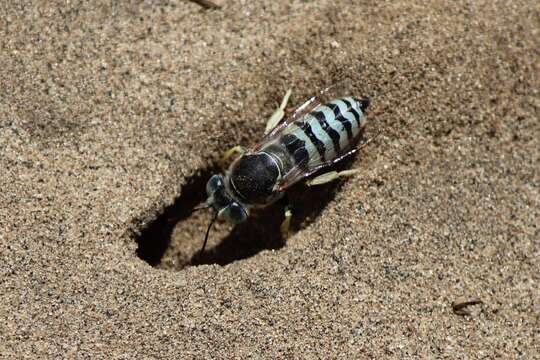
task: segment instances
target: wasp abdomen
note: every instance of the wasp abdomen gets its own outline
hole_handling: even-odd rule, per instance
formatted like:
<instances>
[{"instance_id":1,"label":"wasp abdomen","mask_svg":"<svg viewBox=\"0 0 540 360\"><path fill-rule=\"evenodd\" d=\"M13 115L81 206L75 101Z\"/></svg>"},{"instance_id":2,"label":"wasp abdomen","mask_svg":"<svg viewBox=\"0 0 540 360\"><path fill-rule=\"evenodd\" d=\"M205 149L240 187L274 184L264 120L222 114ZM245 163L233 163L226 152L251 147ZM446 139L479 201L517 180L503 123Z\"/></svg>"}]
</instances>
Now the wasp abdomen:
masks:
<instances>
[{"instance_id":1,"label":"wasp abdomen","mask_svg":"<svg viewBox=\"0 0 540 360\"><path fill-rule=\"evenodd\" d=\"M269 155L260 151L260 153L244 155L232 166L230 176L230 182L231 188L245 204L267 204L271 198L275 196L273 192L273 188L280 176L280 172L277 162Z\"/></svg>"},{"instance_id":2,"label":"wasp abdomen","mask_svg":"<svg viewBox=\"0 0 540 360\"><path fill-rule=\"evenodd\" d=\"M357 99L350 97L344 97L319 106L299 119L289 124L277 141L267 146L263 150L279 157L282 164L281 173L286 175L293 166L302 168L308 171L322 164L330 162L350 150L357 140L361 129L365 125L364 113L369 105L369 99ZM278 155L275 148L283 149Z\"/></svg>"}]
</instances>

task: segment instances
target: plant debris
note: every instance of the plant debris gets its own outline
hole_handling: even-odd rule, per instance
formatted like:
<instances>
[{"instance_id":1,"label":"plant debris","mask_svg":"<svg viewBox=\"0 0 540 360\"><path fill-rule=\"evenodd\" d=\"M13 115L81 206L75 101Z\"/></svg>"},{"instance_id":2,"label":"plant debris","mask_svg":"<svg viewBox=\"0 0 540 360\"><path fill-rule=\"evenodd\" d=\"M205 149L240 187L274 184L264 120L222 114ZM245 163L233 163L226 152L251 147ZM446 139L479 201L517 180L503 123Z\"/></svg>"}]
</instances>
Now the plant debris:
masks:
<instances>
[{"instance_id":1,"label":"plant debris","mask_svg":"<svg viewBox=\"0 0 540 360\"><path fill-rule=\"evenodd\" d=\"M222 1L217 2L213 0L190 0L193 2L198 4L199 5L208 9L218 9L222 7Z\"/></svg>"},{"instance_id":2,"label":"plant debris","mask_svg":"<svg viewBox=\"0 0 540 360\"><path fill-rule=\"evenodd\" d=\"M453 312L457 315L464 316L471 316L470 312L466 309L469 306L477 305L479 304L483 304L482 300L477 299L469 301L456 303L454 301L452 304L452 308Z\"/></svg>"}]
</instances>

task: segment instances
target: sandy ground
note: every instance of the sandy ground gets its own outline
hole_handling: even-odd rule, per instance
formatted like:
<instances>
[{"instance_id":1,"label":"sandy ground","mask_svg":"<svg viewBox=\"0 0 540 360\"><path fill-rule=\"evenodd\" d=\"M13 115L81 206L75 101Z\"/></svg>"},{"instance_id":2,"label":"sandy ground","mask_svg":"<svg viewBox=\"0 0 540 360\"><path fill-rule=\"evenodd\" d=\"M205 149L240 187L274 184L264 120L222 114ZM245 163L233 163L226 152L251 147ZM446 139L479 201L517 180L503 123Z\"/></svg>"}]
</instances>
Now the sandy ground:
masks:
<instances>
[{"instance_id":1,"label":"sandy ground","mask_svg":"<svg viewBox=\"0 0 540 360\"><path fill-rule=\"evenodd\" d=\"M533 358L540 353L540 78L540 9L537 1L336 1L332 0L226 1L220 10L205 10L192 2L175 1L5 2L0 6L0 247L0 356L4 358L409 358ZM296 188L294 233L286 242L279 238L280 209L270 209L235 229L218 223L206 254L197 264L192 258L200 246L211 214L189 212L204 196L204 184L224 150L236 144L254 145L263 131L265 122L287 89L292 87L291 108L346 73L356 79L350 92L373 100L366 136L382 133L345 167L362 168L362 175L319 189ZM451 304L477 299L483 303L464 308L470 315L455 314Z\"/></svg>"}]
</instances>

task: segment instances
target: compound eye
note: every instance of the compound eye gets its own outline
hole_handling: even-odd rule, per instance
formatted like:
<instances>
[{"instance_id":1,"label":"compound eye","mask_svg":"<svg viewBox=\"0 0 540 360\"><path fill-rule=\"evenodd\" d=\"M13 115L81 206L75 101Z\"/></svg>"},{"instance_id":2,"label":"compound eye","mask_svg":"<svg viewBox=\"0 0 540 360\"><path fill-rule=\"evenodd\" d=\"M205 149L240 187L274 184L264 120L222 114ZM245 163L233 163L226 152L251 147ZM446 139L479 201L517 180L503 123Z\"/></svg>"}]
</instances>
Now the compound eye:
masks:
<instances>
[{"instance_id":1,"label":"compound eye","mask_svg":"<svg viewBox=\"0 0 540 360\"><path fill-rule=\"evenodd\" d=\"M223 179L221 175L213 175L208 181L206 186L206 190L209 197L210 196L218 189L224 187Z\"/></svg>"},{"instance_id":2,"label":"compound eye","mask_svg":"<svg viewBox=\"0 0 540 360\"><path fill-rule=\"evenodd\" d=\"M243 222L247 219L247 215L246 212L242 206L237 203L233 202L227 208L227 209L226 215L227 219L225 219L231 223L236 224Z\"/></svg>"}]
</instances>

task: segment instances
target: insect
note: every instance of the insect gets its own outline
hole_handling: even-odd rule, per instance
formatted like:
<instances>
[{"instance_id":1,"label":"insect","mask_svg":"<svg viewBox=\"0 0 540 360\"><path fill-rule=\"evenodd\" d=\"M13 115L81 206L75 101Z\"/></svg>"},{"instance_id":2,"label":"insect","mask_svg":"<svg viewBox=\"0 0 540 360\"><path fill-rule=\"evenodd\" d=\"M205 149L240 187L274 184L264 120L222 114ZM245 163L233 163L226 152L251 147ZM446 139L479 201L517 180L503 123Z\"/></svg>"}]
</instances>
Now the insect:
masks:
<instances>
[{"instance_id":1,"label":"insect","mask_svg":"<svg viewBox=\"0 0 540 360\"><path fill-rule=\"evenodd\" d=\"M279 108L273 114L267 123L265 135L259 143L249 150L236 146L224 155L224 161L235 155L239 155L231 164L225 174L214 174L207 183L206 188L208 197L205 204L198 208L213 208L214 216L207 230L204 242L199 255L203 253L212 224L219 218L233 224L238 224L246 221L252 209L264 207L273 203L282 197L288 188L297 183L310 177L315 173L334 164L356 151L362 129L366 122L365 114L370 102L368 98L341 97L325 103L322 102L322 95L328 91L330 87L321 91L318 95L311 98L289 115L285 116L285 110L291 91L286 93ZM358 170L346 170L341 172L331 171L309 180L307 185L315 185L327 183L341 177L354 174ZM287 233L292 214L290 209L286 208L284 221L281 227L282 233Z\"/></svg>"}]
</instances>

